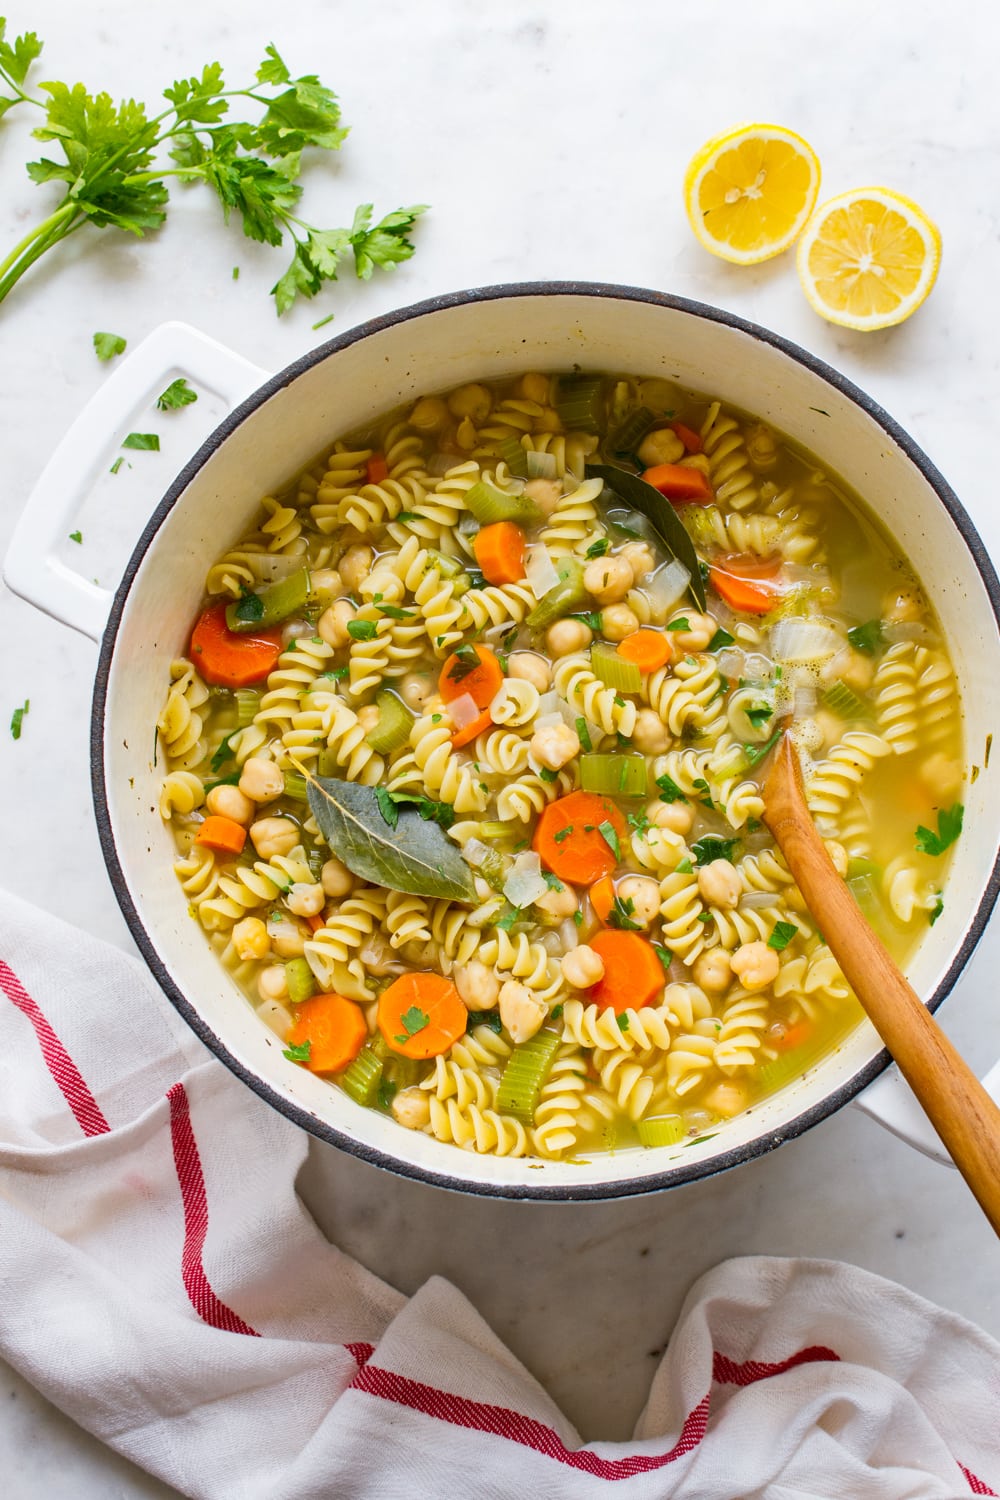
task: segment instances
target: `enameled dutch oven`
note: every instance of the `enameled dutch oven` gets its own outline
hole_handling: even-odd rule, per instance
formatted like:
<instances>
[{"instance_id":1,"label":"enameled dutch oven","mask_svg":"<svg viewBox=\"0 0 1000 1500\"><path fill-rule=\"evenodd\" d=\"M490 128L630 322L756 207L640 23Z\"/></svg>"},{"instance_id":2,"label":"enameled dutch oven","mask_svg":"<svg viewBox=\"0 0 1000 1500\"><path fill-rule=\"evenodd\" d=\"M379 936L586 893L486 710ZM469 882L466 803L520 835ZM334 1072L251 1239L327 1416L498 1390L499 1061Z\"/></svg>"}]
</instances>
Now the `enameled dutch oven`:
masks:
<instances>
[{"instance_id":1,"label":"enameled dutch oven","mask_svg":"<svg viewBox=\"0 0 1000 1500\"><path fill-rule=\"evenodd\" d=\"M369 322L314 350L271 378L219 345L176 323L159 329L109 379L51 460L15 534L4 572L13 590L102 643L92 710L93 791L103 851L118 901L141 951L164 992L207 1045L268 1103L320 1138L390 1170L432 1183L490 1195L557 1200L615 1197L689 1182L767 1152L855 1099L887 1066L888 1058L867 1022L809 1075L688 1147L621 1151L570 1164L481 1156L406 1130L290 1062L210 950L173 874L174 843L157 812L160 769L152 761L153 734L172 659L184 652L209 563L251 527L261 496L282 485L340 435L415 397L477 378L499 378L533 368L632 372L663 377L758 414L808 449L864 496L916 567L943 625L960 679L967 756L982 765L1000 659L997 577L969 518L935 467L887 415L848 381L788 341L720 310L651 291L598 284L546 283L488 287L438 298ZM71 571L62 545L74 512L137 408L180 373L233 408L158 503L114 595ZM917 991L933 1010L954 985L984 929L997 894L1000 793L995 773L985 770L967 790L965 831L955 853L943 916L927 933L907 972ZM924 1149L935 1150L892 1073L858 1102Z\"/></svg>"}]
</instances>

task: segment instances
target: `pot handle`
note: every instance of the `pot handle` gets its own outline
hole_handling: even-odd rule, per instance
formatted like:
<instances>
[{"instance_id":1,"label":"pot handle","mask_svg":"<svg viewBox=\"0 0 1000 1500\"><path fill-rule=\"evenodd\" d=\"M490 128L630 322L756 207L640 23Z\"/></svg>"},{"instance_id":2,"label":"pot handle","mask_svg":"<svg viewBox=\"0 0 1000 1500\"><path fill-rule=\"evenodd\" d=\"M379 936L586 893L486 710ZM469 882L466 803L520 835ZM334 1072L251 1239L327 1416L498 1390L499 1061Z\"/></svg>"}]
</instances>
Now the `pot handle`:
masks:
<instances>
[{"instance_id":1,"label":"pot handle","mask_svg":"<svg viewBox=\"0 0 1000 1500\"><path fill-rule=\"evenodd\" d=\"M16 525L3 566L4 579L12 591L53 617L97 641L101 640L114 593L73 570L59 553L73 519L112 451L128 432L131 417L177 375L187 376L234 408L268 377L269 373L181 321L161 324L117 367L83 409L45 467Z\"/></svg>"},{"instance_id":2,"label":"pot handle","mask_svg":"<svg viewBox=\"0 0 1000 1500\"><path fill-rule=\"evenodd\" d=\"M859 1095L854 1102L857 1107L912 1147L942 1164L954 1167L954 1163L920 1105L896 1066L891 1066L885 1073ZM1000 1103L1000 1061L982 1077L983 1086L995 1101Z\"/></svg>"}]
</instances>

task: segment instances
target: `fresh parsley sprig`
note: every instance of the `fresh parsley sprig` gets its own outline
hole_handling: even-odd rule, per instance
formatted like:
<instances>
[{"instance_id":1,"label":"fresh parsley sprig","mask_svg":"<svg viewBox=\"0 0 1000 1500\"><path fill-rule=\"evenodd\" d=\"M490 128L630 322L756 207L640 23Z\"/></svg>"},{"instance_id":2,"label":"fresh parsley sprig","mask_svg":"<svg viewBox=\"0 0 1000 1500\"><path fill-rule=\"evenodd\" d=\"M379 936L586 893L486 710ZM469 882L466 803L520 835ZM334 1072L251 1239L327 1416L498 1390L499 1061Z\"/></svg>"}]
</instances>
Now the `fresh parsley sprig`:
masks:
<instances>
[{"instance_id":1,"label":"fresh parsley sprig","mask_svg":"<svg viewBox=\"0 0 1000 1500\"><path fill-rule=\"evenodd\" d=\"M214 62L163 90L169 108L149 117L145 104L130 99L116 105L106 92L90 94L83 84L40 83L41 98L24 88L29 70L42 52L42 43L33 31L7 42L5 18L0 17L0 117L17 105L28 105L45 115L33 135L54 145L54 155L28 163L27 172L36 184L64 183L62 201L0 260L0 303L37 260L83 226L118 229L142 237L161 226L167 215L169 177L186 184L202 181L217 194L226 220L237 214L247 238L278 246L291 239L292 263L272 289L279 315L301 297L315 297L325 282L335 280L343 258L352 256L356 276L367 280L376 268L390 268L414 254L408 234L427 205L398 208L373 224L373 204L360 204L349 228L320 229L297 215L303 153L311 148L338 151L347 135L336 95L313 73L295 78L273 45L268 45L253 82L243 88L226 88L221 64ZM233 100L247 100L257 120L232 120L229 109Z\"/></svg>"}]
</instances>

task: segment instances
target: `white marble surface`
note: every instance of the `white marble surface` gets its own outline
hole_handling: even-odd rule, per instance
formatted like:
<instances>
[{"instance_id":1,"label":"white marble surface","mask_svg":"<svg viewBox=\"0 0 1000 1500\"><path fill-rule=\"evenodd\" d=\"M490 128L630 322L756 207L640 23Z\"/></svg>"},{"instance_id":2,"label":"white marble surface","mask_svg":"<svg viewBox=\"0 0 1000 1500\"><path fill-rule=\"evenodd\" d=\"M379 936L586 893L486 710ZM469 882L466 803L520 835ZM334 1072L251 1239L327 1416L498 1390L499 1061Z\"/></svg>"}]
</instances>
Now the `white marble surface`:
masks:
<instances>
[{"instance_id":1,"label":"white marble surface","mask_svg":"<svg viewBox=\"0 0 1000 1500\"><path fill-rule=\"evenodd\" d=\"M94 329L120 331L133 344L164 318L185 318L269 369L365 317L437 292L499 280L582 277L649 285L710 301L755 319L810 348L864 386L902 422L942 468L1000 556L991 431L1000 391L996 336L1000 198L994 165L1000 103L992 61L999 23L984 5L953 4L945 26L938 7L844 0L836 7L803 6L794 0L722 0L699 13L648 0L628 6L519 0L472 10L452 0L360 6L339 0L281 11L259 0L232 7L192 0L139 10L132 0L40 0L7 7L14 30L34 26L48 42L42 76L75 79L152 99L163 84L218 55L234 79L255 66L266 41L337 86L353 133L340 161L310 171L307 202L320 222L339 223L368 195L383 209L414 200L432 202L415 259L391 277L342 285L278 323L266 295L284 261L222 226L205 192L178 193L168 228L146 244L87 232L24 282L0 310L1 550L50 449L107 375L89 345ZM451 1275L590 1437L627 1435L684 1290L699 1272L727 1255L754 1252L842 1257L889 1276L1000 1333L994 1240L960 1181L848 1110L770 1157L699 1186L630 1203L553 1207L461 1199L395 1179L326 1149L315 1151L302 1188L335 1241L406 1291L435 1271ZM945 250L940 286L909 325L882 335L850 335L820 322L804 303L789 259L744 271L711 260L689 237L678 197L685 161L703 138L733 121L772 118L806 133L823 159L825 193L877 181L917 197L942 226ZM95 648L0 590L0 784L5 788L0 881L126 948L130 941L103 870L90 807L87 738ZM3 1368L0 1464L13 1495L164 1496L169 1491L95 1443ZM89 503L78 562L87 574L112 583L126 544L178 465L212 424L205 405L169 417L169 451L141 455ZM1000 943L994 926L941 1017L977 1065L1000 1051L995 979ZM19 238L49 200L24 177L28 127L15 111L0 126L0 248ZM32 707L17 745L5 733L10 711L28 696ZM310 325L331 309L337 320L319 333Z\"/></svg>"}]
</instances>

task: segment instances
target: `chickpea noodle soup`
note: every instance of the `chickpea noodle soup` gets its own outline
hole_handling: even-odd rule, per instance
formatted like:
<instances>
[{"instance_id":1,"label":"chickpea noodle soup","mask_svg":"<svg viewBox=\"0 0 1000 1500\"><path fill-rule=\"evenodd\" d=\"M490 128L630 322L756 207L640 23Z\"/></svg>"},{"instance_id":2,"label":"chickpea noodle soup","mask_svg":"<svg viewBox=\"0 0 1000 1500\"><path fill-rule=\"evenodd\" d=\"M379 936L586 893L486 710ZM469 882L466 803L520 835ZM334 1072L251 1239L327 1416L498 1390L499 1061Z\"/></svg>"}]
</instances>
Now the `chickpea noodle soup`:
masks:
<instances>
[{"instance_id":1,"label":"chickpea noodle soup","mask_svg":"<svg viewBox=\"0 0 1000 1500\"><path fill-rule=\"evenodd\" d=\"M862 1013L762 820L760 788L773 745L787 728L802 757L809 805L836 867L892 953L904 963L941 911L948 850L961 829L962 746L956 680L935 620L907 564L844 485L762 423L657 379L532 374L426 397L341 441L262 508L258 528L210 567L187 658L176 661L158 728L168 767L159 805L179 848L176 870L193 918L289 1057L400 1124L476 1152L569 1159L591 1150L672 1145L699 1137L800 1076L857 1025Z\"/></svg>"}]
</instances>

